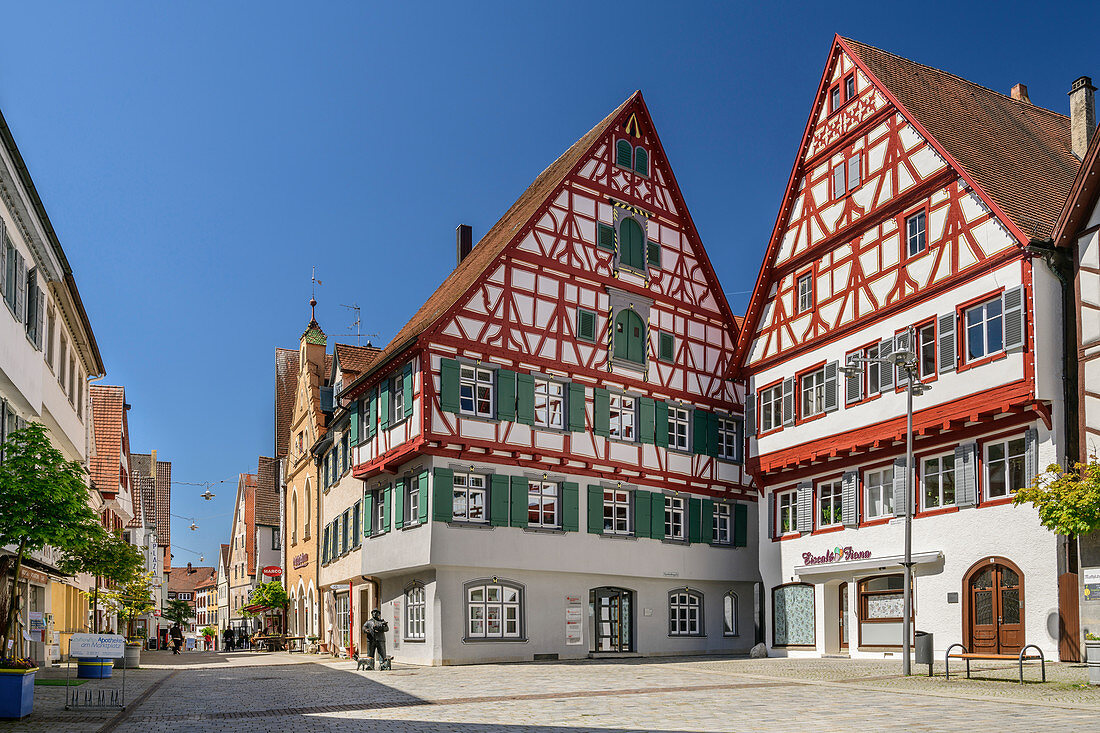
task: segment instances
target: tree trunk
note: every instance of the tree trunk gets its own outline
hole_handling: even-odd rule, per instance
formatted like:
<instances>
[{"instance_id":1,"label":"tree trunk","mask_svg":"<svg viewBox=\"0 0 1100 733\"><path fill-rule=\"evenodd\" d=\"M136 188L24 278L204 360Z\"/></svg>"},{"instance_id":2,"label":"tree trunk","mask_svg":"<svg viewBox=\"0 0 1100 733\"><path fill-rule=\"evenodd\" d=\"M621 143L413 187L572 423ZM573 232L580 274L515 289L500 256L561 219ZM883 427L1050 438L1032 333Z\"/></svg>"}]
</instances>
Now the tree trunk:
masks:
<instances>
[{"instance_id":1,"label":"tree trunk","mask_svg":"<svg viewBox=\"0 0 1100 733\"><path fill-rule=\"evenodd\" d=\"M7 612L4 617L3 628L0 634L0 641L3 645L0 649L0 657L9 655L7 646L18 607L19 574L25 549L25 540L22 540L19 545L12 573L11 591L9 597Z\"/></svg>"},{"instance_id":2,"label":"tree trunk","mask_svg":"<svg viewBox=\"0 0 1100 733\"><path fill-rule=\"evenodd\" d=\"M99 630L98 598L98 593L100 585L100 577L96 574L93 596L92 610L93 620L93 633L98 634Z\"/></svg>"}]
</instances>

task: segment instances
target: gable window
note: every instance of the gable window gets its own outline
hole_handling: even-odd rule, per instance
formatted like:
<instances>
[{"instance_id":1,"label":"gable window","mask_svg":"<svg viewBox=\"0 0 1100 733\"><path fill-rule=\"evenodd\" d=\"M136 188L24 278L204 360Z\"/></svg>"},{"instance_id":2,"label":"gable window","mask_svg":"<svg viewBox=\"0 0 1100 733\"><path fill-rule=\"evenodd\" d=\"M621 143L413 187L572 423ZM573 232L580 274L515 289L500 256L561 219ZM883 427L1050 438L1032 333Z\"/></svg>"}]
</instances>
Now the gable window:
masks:
<instances>
[{"instance_id":1,"label":"gable window","mask_svg":"<svg viewBox=\"0 0 1100 733\"><path fill-rule=\"evenodd\" d=\"M782 383L761 391L761 403L760 407L761 421L761 431L766 432L782 426Z\"/></svg>"},{"instance_id":2,"label":"gable window","mask_svg":"<svg viewBox=\"0 0 1100 733\"><path fill-rule=\"evenodd\" d=\"M713 522L712 531L714 544L728 545L732 543L732 509L730 504L720 503L716 503L713 507Z\"/></svg>"},{"instance_id":3,"label":"gable window","mask_svg":"<svg viewBox=\"0 0 1100 733\"><path fill-rule=\"evenodd\" d=\"M556 528L560 526L559 515L559 497L558 486L557 482L535 481L528 481L528 527Z\"/></svg>"},{"instance_id":4,"label":"gable window","mask_svg":"<svg viewBox=\"0 0 1100 733\"><path fill-rule=\"evenodd\" d=\"M917 327L918 373L919 378L923 380L936 375L937 367L937 356L936 327L934 322Z\"/></svg>"},{"instance_id":5,"label":"gable window","mask_svg":"<svg viewBox=\"0 0 1100 733\"><path fill-rule=\"evenodd\" d=\"M649 176L649 162L648 153L646 149L639 145L634 150L634 171L640 175L645 176Z\"/></svg>"},{"instance_id":6,"label":"gable window","mask_svg":"<svg viewBox=\"0 0 1100 733\"><path fill-rule=\"evenodd\" d=\"M536 426L560 429L564 428L564 387L562 383L542 378L535 378L534 383L534 417Z\"/></svg>"},{"instance_id":7,"label":"gable window","mask_svg":"<svg viewBox=\"0 0 1100 733\"><path fill-rule=\"evenodd\" d=\"M729 591L724 595L723 602L723 636L738 636L737 615L737 596L733 591Z\"/></svg>"},{"instance_id":8,"label":"gable window","mask_svg":"<svg viewBox=\"0 0 1100 733\"><path fill-rule=\"evenodd\" d=\"M1003 322L1002 301L999 296L990 300L967 309L965 315L967 351L968 360L975 360L994 354L1003 350Z\"/></svg>"},{"instance_id":9,"label":"gable window","mask_svg":"<svg viewBox=\"0 0 1100 733\"><path fill-rule=\"evenodd\" d=\"M822 368L801 376L801 415L802 419L824 413L824 396L825 374L824 368Z\"/></svg>"},{"instance_id":10,"label":"gable window","mask_svg":"<svg viewBox=\"0 0 1100 733\"><path fill-rule=\"evenodd\" d=\"M820 528L838 525L842 523L842 504L843 500L842 487L842 481L820 483L818 490L818 527Z\"/></svg>"},{"instance_id":11,"label":"gable window","mask_svg":"<svg viewBox=\"0 0 1100 733\"><path fill-rule=\"evenodd\" d=\"M662 361L670 362L674 360L675 344L675 338L671 333L660 331L658 339L658 359Z\"/></svg>"},{"instance_id":12,"label":"gable window","mask_svg":"<svg viewBox=\"0 0 1100 733\"><path fill-rule=\"evenodd\" d=\"M797 311L801 313L812 309L814 303L813 282L812 273L806 273L798 277L797 285L798 295Z\"/></svg>"},{"instance_id":13,"label":"gable window","mask_svg":"<svg viewBox=\"0 0 1100 733\"><path fill-rule=\"evenodd\" d=\"M603 506L604 516L604 534L613 534L628 535L632 533L631 501L630 492L626 490L612 489L605 489Z\"/></svg>"},{"instance_id":14,"label":"gable window","mask_svg":"<svg viewBox=\"0 0 1100 733\"><path fill-rule=\"evenodd\" d=\"M668 447L679 450L688 450L689 443L688 436L688 427L690 423L690 415L688 409L668 405Z\"/></svg>"},{"instance_id":15,"label":"gable window","mask_svg":"<svg viewBox=\"0 0 1100 733\"><path fill-rule=\"evenodd\" d=\"M1029 478L1026 474L1026 440L1021 437L1016 439L996 441L986 445L986 494L988 498L996 498L1010 495L1029 484Z\"/></svg>"},{"instance_id":16,"label":"gable window","mask_svg":"<svg viewBox=\"0 0 1100 733\"><path fill-rule=\"evenodd\" d=\"M585 341L592 342L596 342L596 313L582 308L578 308L577 313L577 339Z\"/></svg>"},{"instance_id":17,"label":"gable window","mask_svg":"<svg viewBox=\"0 0 1100 733\"><path fill-rule=\"evenodd\" d=\"M635 423L636 399L630 396L618 394L611 394L609 400L610 409L609 420L609 437L626 441L634 441L636 437L635 430Z\"/></svg>"},{"instance_id":18,"label":"gable window","mask_svg":"<svg viewBox=\"0 0 1100 733\"><path fill-rule=\"evenodd\" d=\"M685 505L685 498L666 495L664 501L664 530L665 538L673 540L686 540Z\"/></svg>"},{"instance_id":19,"label":"gable window","mask_svg":"<svg viewBox=\"0 0 1100 733\"><path fill-rule=\"evenodd\" d=\"M486 477L480 474L466 473L455 473L453 477L453 518L457 521L479 522L483 523L488 520L486 508L487 504Z\"/></svg>"},{"instance_id":20,"label":"gable window","mask_svg":"<svg viewBox=\"0 0 1100 733\"><path fill-rule=\"evenodd\" d=\"M830 89L829 95L830 113L835 112L841 107L841 90L839 84Z\"/></svg>"},{"instance_id":21,"label":"gable window","mask_svg":"<svg viewBox=\"0 0 1100 733\"><path fill-rule=\"evenodd\" d=\"M798 531L797 491L790 490L775 493L776 509L776 534L782 535Z\"/></svg>"},{"instance_id":22,"label":"gable window","mask_svg":"<svg viewBox=\"0 0 1100 733\"><path fill-rule=\"evenodd\" d=\"M954 482L955 472L954 453L949 453L944 455L930 458L925 458L922 462L921 480L923 487L923 495L924 509L931 509L939 507L952 506L956 503Z\"/></svg>"},{"instance_id":23,"label":"gable window","mask_svg":"<svg viewBox=\"0 0 1100 733\"><path fill-rule=\"evenodd\" d=\"M633 147L629 141L624 139L619 139L616 143L616 165L630 169L633 169Z\"/></svg>"},{"instance_id":24,"label":"gable window","mask_svg":"<svg viewBox=\"0 0 1100 733\"><path fill-rule=\"evenodd\" d=\"M644 270L646 266L646 253L647 239L640 224L635 219L627 217L622 220L619 225L619 264L639 270Z\"/></svg>"},{"instance_id":25,"label":"gable window","mask_svg":"<svg viewBox=\"0 0 1100 733\"><path fill-rule=\"evenodd\" d=\"M838 199L857 188L861 182L861 155L857 154L842 161L831 172L833 198Z\"/></svg>"},{"instance_id":26,"label":"gable window","mask_svg":"<svg viewBox=\"0 0 1100 733\"><path fill-rule=\"evenodd\" d=\"M741 447L743 443L741 435L741 422L733 417L723 416L718 416L718 458L739 462L741 458Z\"/></svg>"},{"instance_id":27,"label":"gable window","mask_svg":"<svg viewBox=\"0 0 1100 733\"><path fill-rule=\"evenodd\" d=\"M926 219L926 215L925 211L921 210L905 218L905 222L907 249L908 256L912 257L919 254L925 250L927 242Z\"/></svg>"},{"instance_id":28,"label":"gable window","mask_svg":"<svg viewBox=\"0 0 1100 733\"><path fill-rule=\"evenodd\" d=\"M615 319L614 338L614 358L624 360L641 365L645 365L646 349L646 326L639 315L631 309L627 308L620 311Z\"/></svg>"},{"instance_id":29,"label":"gable window","mask_svg":"<svg viewBox=\"0 0 1100 733\"><path fill-rule=\"evenodd\" d=\"M866 472L864 480L865 488L865 505L866 519L875 519L893 514L893 469L891 467Z\"/></svg>"},{"instance_id":30,"label":"gable window","mask_svg":"<svg viewBox=\"0 0 1100 733\"><path fill-rule=\"evenodd\" d=\"M426 603L424 586L419 583L414 583L405 590L405 603L406 613L405 640L421 640L425 638Z\"/></svg>"},{"instance_id":31,"label":"gable window","mask_svg":"<svg viewBox=\"0 0 1100 733\"><path fill-rule=\"evenodd\" d=\"M493 370L463 364L460 368L460 411L465 414L491 418L493 414L492 406L493 400L494 376Z\"/></svg>"},{"instance_id":32,"label":"gable window","mask_svg":"<svg viewBox=\"0 0 1100 733\"><path fill-rule=\"evenodd\" d=\"M856 96L855 79L855 74L851 74L844 79L845 94L845 100L851 100Z\"/></svg>"},{"instance_id":33,"label":"gable window","mask_svg":"<svg viewBox=\"0 0 1100 733\"><path fill-rule=\"evenodd\" d=\"M522 590L519 586L504 583L477 582L466 586L467 618L467 639L522 639L521 618Z\"/></svg>"},{"instance_id":34,"label":"gable window","mask_svg":"<svg viewBox=\"0 0 1100 733\"><path fill-rule=\"evenodd\" d=\"M669 594L669 636L704 636L703 627L702 594L685 588L684 590L674 591Z\"/></svg>"}]
</instances>

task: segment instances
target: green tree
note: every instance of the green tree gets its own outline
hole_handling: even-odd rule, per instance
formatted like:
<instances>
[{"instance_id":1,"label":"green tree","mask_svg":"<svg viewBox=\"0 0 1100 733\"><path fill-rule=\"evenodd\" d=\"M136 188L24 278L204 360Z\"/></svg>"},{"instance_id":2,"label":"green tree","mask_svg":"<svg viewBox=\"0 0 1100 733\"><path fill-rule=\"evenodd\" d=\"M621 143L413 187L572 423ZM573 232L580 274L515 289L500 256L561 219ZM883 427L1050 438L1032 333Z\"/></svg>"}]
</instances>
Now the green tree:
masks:
<instances>
[{"instance_id":1,"label":"green tree","mask_svg":"<svg viewBox=\"0 0 1100 733\"><path fill-rule=\"evenodd\" d=\"M18 606L18 576L26 554L51 546L62 552L81 544L99 528L98 519L89 504L89 492L85 481L86 471L78 461L67 461L62 453L51 444L45 426L37 422L30 422L22 429L9 433L2 447L4 459L0 466L0 546L11 545L16 547L13 563L9 561L11 579L7 608L0 618L0 649L6 649Z\"/></svg>"},{"instance_id":2,"label":"green tree","mask_svg":"<svg viewBox=\"0 0 1100 733\"><path fill-rule=\"evenodd\" d=\"M289 603L289 598L280 581L274 580L270 582L259 584L251 593L249 599L249 605L257 604L267 606L271 608L282 608Z\"/></svg>"},{"instance_id":3,"label":"green tree","mask_svg":"<svg viewBox=\"0 0 1100 733\"><path fill-rule=\"evenodd\" d=\"M154 576L150 571L136 576L127 583L116 588L103 591L102 594L108 605L121 615L126 620L126 635L129 640L133 635L133 624L134 618L151 612L155 606L152 581Z\"/></svg>"},{"instance_id":4,"label":"green tree","mask_svg":"<svg viewBox=\"0 0 1100 733\"><path fill-rule=\"evenodd\" d=\"M191 606L188 602L177 599L168 600L168 607L164 612L164 617L175 623L183 624L189 619L194 618L194 613Z\"/></svg>"},{"instance_id":5,"label":"green tree","mask_svg":"<svg viewBox=\"0 0 1100 733\"><path fill-rule=\"evenodd\" d=\"M1031 485L1018 491L1014 499L1016 505L1031 503L1038 511L1041 524L1054 532L1071 537L1078 537L1100 529L1100 464L1094 454L1088 463L1075 463L1073 471L1066 471L1057 464L1049 465L1046 471L1035 476Z\"/></svg>"},{"instance_id":6,"label":"green tree","mask_svg":"<svg viewBox=\"0 0 1100 733\"><path fill-rule=\"evenodd\" d=\"M60 566L64 571L72 573L82 572L91 574L96 578L92 595L93 623L93 632L99 633L99 616L96 612L103 580L107 582L108 587L127 585L138 576L145 564L139 549L128 544L121 537L97 524L94 530L86 537L68 549L66 558L61 561Z\"/></svg>"}]
</instances>

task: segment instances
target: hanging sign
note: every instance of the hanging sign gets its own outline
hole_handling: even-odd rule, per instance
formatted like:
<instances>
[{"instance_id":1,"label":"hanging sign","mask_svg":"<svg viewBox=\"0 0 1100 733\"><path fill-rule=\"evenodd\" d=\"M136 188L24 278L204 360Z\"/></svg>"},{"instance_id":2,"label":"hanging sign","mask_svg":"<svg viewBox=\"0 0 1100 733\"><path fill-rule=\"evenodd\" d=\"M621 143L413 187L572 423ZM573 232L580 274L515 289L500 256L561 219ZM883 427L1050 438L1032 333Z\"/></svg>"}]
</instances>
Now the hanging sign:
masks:
<instances>
[{"instance_id":1,"label":"hanging sign","mask_svg":"<svg viewBox=\"0 0 1100 733\"><path fill-rule=\"evenodd\" d=\"M838 546L821 555L814 555L808 552L802 554L803 562L806 565L818 565L842 561L863 560L872 558L870 550L854 550L851 546L843 547Z\"/></svg>"},{"instance_id":2,"label":"hanging sign","mask_svg":"<svg viewBox=\"0 0 1100 733\"><path fill-rule=\"evenodd\" d=\"M281 576L283 571L281 567L271 565L273 566L267 566L262 569L262 574L267 577L276 578Z\"/></svg>"}]
</instances>

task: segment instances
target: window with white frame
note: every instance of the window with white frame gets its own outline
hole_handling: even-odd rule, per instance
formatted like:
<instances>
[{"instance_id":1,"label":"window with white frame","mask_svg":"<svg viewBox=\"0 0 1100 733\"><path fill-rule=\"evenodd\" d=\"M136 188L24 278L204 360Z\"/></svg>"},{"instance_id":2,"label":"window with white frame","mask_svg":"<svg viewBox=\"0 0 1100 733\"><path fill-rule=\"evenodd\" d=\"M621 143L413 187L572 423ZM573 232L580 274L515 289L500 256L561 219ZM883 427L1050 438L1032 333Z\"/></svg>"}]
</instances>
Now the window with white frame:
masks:
<instances>
[{"instance_id":1,"label":"window with white frame","mask_svg":"<svg viewBox=\"0 0 1100 733\"><path fill-rule=\"evenodd\" d=\"M484 522L488 520L486 499L487 495L486 487L487 485L486 476L480 474L466 473L455 473L453 477L453 518L457 521Z\"/></svg>"},{"instance_id":2,"label":"window with white frame","mask_svg":"<svg viewBox=\"0 0 1100 733\"><path fill-rule=\"evenodd\" d=\"M798 531L797 492L792 490L778 493L775 498L776 504L775 513L777 526L775 531L780 535Z\"/></svg>"},{"instance_id":3,"label":"window with white frame","mask_svg":"<svg viewBox=\"0 0 1100 733\"><path fill-rule=\"evenodd\" d=\"M929 323L917 328L918 375L921 380L937 375L937 356L936 327L934 323Z\"/></svg>"},{"instance_id":4,"label":"window with white frame","mask_svg":"<svg viewBox=\"0 0 1100 733\"><path fill-rule=\"evenodd\" d=\"M718 431L718 457L726 460L741 461L741 447L743 443L741 436L740 422L731 417L719 416L717 421Z\"/></svg>"},{"instance_id":5,"label":"window with white frame","mask_svg":"<svg viewBox=\"0 0 1100 733\"><path fill-rule=\"evenodd\" d=\"M487 582L468 585L466 589L467 613L467 639L522 639L521 618L522 588L508 584Z\"/></svg>"},{"instance_id":6,"label":"window with white frame","mask_svg":"<svg viewBox=\"0 0 1100 733\"><path fill-rule=\"evenodd\" d=\"M536 426L560 429L564 428L564 385L560 382L539 378L535 378L534 383L534 417Z\"/></svg>"},{"instance_id":7,"label":"window with white frame","mask_svg":"<svg viewBox=\"0 0 1100 733\"><path fill-rule=\"evenodd\" d=\"M618 394L610 394L610 405L609 434L611 438L629 441L636 440L635 428L636 406L636 398L630 396Z\"/></svg>"},{"instance_id":8,"label":"window with white frame","mask_svg":"<svg viewBox=\"0 0 1100 733\"><path fill-rule=\"evenodd\" d=\"M953 452L940 456L924 458L921 465L921 476L923 491L923 509L929 509L955 505L955 464Z\"/></svg>"},{"instance_id":9,"label":"window with white frame","mask_svg":"<svg viewBox=\"0 0 1100 733\"><path fill-rule=\"evenodd\" d=\"M884 366L876 361L869 361L864 364L865 370L866 393L869 397L874 394L878 394L881 390L881 381L880 370ZM879 359L879 344L868 346L864 351L864 355L866 359L871 360Z\"/></svg>"},{"instance_id":10,"label":"window with white frame","mask_svg":"<svg viewBox=\"0 0 1100 733\"><path fill-rule=\"evenodd\" d=\"M685 451L689 449L688 433L690 420L689 409L668 405L668 447Z\"/></svg>"},{"instance_id":11,"label":"window with white frame","mask_svg":"<svg viewBox=\"0 0 1100 733\"><path fill-rule=\"evenodd\" d=\"M470 365L463 364L460 368L460 411L465 414L491 418L493 414L494 371Z\"/></svg>"},{"instance_id":12,"label":"window with white frame","mask_svg":"<svg viewBox=\"0 0 1100 733\"><path fill-rule=\"evenodd\" d=\"M865 472L864 476L865 492L865 505L866 519L873 519L893 515L893 467L888 467Z\"/></svg>"},{"instance_id":13,"label":"window with white frame","mask_svg":"<svg viewBox=\"0 0 1100 733\"><path fill-rule=\"evenodd\" d=\"M733 591L729 591L724 595L723 602L723 636L738 636L737 613L737 596Z\"/></svg>"},{"instance_id":14,"label":"window with white frame","mask_svg":"<svg viewBox=\"0 0 1100 733\"><path fill-rule=\"evenodd\" d=\"M377 534L384 531L384 523L386 510L385 501L385 493L384 489L379 489L373 492L372 500L373 512L373 534Z\"/></svg>"},{"instance_id":15,"label":"window with white frame","mask_svg":"<svg viewBox=\"0 0 1100 733\"><path fill-rule=\"evenodd\" d=\"M833 198L837 199L856 189L861 184L861 156L857 154L838 164L832 171L832 182Z\"/></svg>"},{"instance_id":16,"label":"window with white frame","mask_svg":"<svg viewBox=\"0 0 1100 733\"><path fill-rule=\"evenodd\" d=\"M844 80L845 94L845 99L850 100L854 98L856 94L855 75L851 74Z\"/></svg>"},{"instance_id":17,"label":"window with white frame","mask_svg":"<svg viewBox=\"0 0 1100 733\"><path fill-rule=\"evenodd\" d=\"M614 489L605 489L603 506L604 514L604 534L614 534L629 535L632 531L631 502L631 494L628 490Z\"/></svg>"},{"instance_id":18,"label":"window with white frame","mask_svg":"<svg viewBox=\"0 0 1100 733\"><path fill-rule=\"evenodd\" d=\"M675 540L686 540L686 528L685 515L686 503L683 497L667 495L664 498L664 534L666 539Z\"/></svg>"},{"instance_id":19,"label":"window with white frame","mask_svg":"<svg viewBox=\"0 0 1100 733\"><path fill-rule=\"evenodd\" d=\"M798 277L797 283L798 295L797 312L801 313L812 309L814 303L813 284L812 273L807 273Z\"/></svg>"},{"instance_id":20,"label":"window with white frame","mask_svg":"<svg viewBox=\"0 0 1100 733\"><path fill-rule=\"evenodd\" d=\"M725 545L732 544L732 510L731 505L722 503L715 503L713 509L713 543Z\"/></svg>"},{"instance_id":21,"label":"window with white frame","mask_svg":"<svg viewBox=\"0 0 1100 733\"><path fill-rule=\"evenodd\" d=\"M824 368L806 374L801 377L801 415L802 419L824 413L824 395L825 375Z\"/></svg>"},{"instance_id":22,"label":"window with white frame","mask_svg":"<svg viewBox=\"0 0 1100 733\"><path fill-rule=\"evenodd\" d=\"M967 360L976 360L1003 350L1003 324L1002 301L999 296L967 309L965 315Z\"/></svg>"},{"instance_id":23,"label":"window with white frame","mask_svg":"<svg viewBox=\"0 0 1100 733\"><path fill-rule=\"evenodd\" d=\"M348 593L336 594L334 601L335 611L335 629L337 644L343 648L347 648L349 644L349 635L350 633L349 622L350 598Z\"/></svg>"},{"instance_id":24,"label":"window with white frame","mask_svg":"<svg viewBox=\"0 0 1100 733\"><path fill-rule=\"evenodd\" d=\"M406 396L404 393L404 382L403 375L399 374L390 379L389 392L391 397L390 402L389 424L392 425L405 419L405 408Z\"/></svg>"},{"instance_id":25,"label":"window with white frame","mask_svg":"<svg viewBox=\"0 0 1100 733\"><path fill-rule=\"evenodd\" d=\"M404 482L404 521L406 526L418 524L420 520L420 505L419 476L408 477Z\"/></svg>"},{"instance_id":26,"label":"window with white frame","mask_svg":"<svg viewBox=\"0 0 1100 733\"><path fill-rule=\"evenodd\" d=\"M818 490L818 528L839 525L843 522L842 512L843 498L842 483L838 481L819 483Z\"/></svg>"},{"instance_id":27,"label":"window with white frame","mask_svg":"<svg viewBox=\"0 0 1100 733\"><path fill-rule=\"evenodd\" d=\"M1024 437L987 443L985 447L986 487L986 498L995 498L1007 496L1029 485L1029 478L1026 474L1026 442Z\"/></svg>"},{"instance_id":28,"label":"window with white frame","mask_svg":"<svg viewBox=\"0 0 1100 733\"><path fill-rule=\"evenodd\" d=\"M560 526L559 513L559 485L555 482L532 480L528 482L528 527L556 528Z\"/></svg>"},{"instance_id":29,"label":"window with white frame","mask_svg":"<svg viewBox=\"0 0 1100 733\"><path fill-rule=\"evenodd\" d=\"M405 594L406 621L405 626L405 640L421 640L425 638L425 626L426 610L425 591L424 586L419 583L415 583L406 589Z\"/></svg>"},{"instance_id":30,"label":"window with white frame","mask_svg":"<svg viewBox=\"0 0 1100 733\"><path fill-rule=\"evenodd\" d=\"M907 249L908 256L912 257L919 254L925 250L927 243L926 212L921 210L905 218Z\"/></svg>"},{"instance_id":31,"label":"window with white frame","mask_svg":"<svg viewBox=\"0 0 1100 733\"><path fill-rule=\"evenodd\" d=\"M685 589L669 593L669 636L703 636L703 624L702 595L695 591Z\"/></svg>"},{"instance_id":32,"label":"window with white frame","mask_svg":"<svg viewBox=\"0 0 1100 733\"><path fill-rule=\"evenodd\" d=\"M761 431L765 432L777 428L782 425L783 420L782 411L782 383L772 387L762 390L760 399Z\"/></svg>"}]
</instances>

